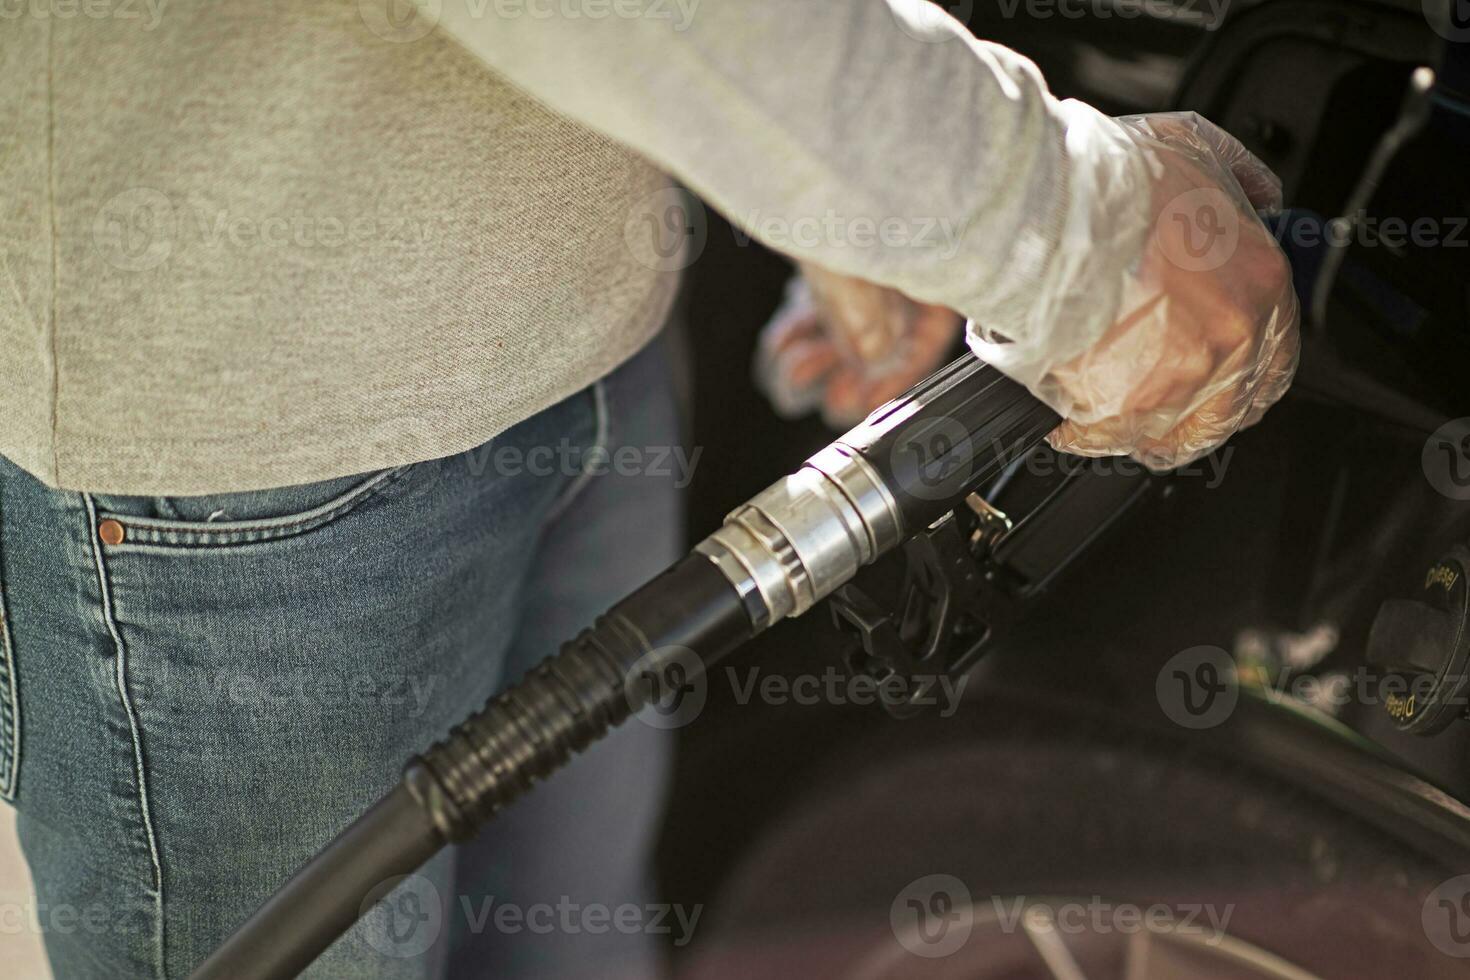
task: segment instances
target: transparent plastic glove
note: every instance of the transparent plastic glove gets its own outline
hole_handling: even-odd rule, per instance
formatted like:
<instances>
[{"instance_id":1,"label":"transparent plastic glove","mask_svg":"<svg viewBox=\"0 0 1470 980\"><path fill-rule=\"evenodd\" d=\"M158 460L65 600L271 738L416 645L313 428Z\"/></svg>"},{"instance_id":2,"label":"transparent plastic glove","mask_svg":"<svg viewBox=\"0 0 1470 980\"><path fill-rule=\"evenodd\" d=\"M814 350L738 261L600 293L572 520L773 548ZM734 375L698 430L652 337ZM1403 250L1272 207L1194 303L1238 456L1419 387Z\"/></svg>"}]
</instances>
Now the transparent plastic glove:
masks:
<instances>
[{"instance_id":1,"label":"transparent plastic glove","mask_svg":"<svg viewBox=\"0 0 1470 980\"><path fill-rule=\"evenodd\" d=\"M898 291L860 279L842 275L805 263L787 286L786 300L762 332L755 365L756 380L779 414L790 419L820 408L825 422L836 428L846 428L861 420L869 411L896 396L939 367L959 333L961 316L943 307L918 303Z\"/></svg>"},{"instance_id":2,"label":"transparent plastic glove","mask_svg":"<svg viewBox=\"0 0 1470 980\"><path fill-rule=\"evenodd\" d=\"M1110 324L1089 347L1049 364L1034 365L1023 382L1067 420L1048 437L1054 448L1084 456L1130 455L1156 471L1181 466L1211 451L1240 429L1254 424L1291 384L1299 353L1298 304L1284 254L1255 211L1280 209L1282 191L1275 175L1231 136L1194 112L1125 117L1116 120L1145 157L1151 177L1148 230L1139 257L1129 265ZM983 331L971 324L971 345L985 357Z\"/></svg>"}]
</instances>

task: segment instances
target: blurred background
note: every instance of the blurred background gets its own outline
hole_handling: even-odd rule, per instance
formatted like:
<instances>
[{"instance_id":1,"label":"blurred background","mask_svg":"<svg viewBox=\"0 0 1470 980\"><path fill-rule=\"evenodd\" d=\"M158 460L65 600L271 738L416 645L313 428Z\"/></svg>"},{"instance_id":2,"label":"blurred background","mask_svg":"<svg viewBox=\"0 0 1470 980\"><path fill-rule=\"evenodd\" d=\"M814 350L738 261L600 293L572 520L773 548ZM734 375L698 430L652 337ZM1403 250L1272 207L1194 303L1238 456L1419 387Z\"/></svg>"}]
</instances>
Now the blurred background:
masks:
<instances>
[{"instance_id":1,"label":"blurred background","mask_svg":"<svg viewBox=\"0 0 1470 980\"><path fill-rule=\"evenodd\" d=\"M1347 779L1364 786L1381 777L1352 771L1317 739L1382 747L1461 799L1470 791L1466 724L1428 740L1400 733L1379 702L1345 691L1365 672L1369 631L1384 597L1409 594L1444 547L1466 539L1465 507L1427 482L1420 455L1435 424L1470 411L1461 374L1467 361L1467 254L1456 247L1387 247L1373 241L1349 248L1324 327L1309 327L1296 389L1259 427L1235 438L1214 472L1162 481L1052 584L987 654L954 718L894 721L872 706L771 704L741 696L736 678L715 676L698 722L683 729L679 772L661 857L669 900L709 903L699 940L679 954L694 975L726 977L757 968L778 976L1049 977L1033 951L1010 958L998 940L982 964L912 958L886 968L879 953L897 897L922 876L940 871L964 882L978 909L990 894L1234 895L1245 934L1287 953L1303 976L1451 975L1460 965L1428 949L1418 920L1425 894L1445 873L1372 844L1382 825L1323 787ZM1287 206L1333 217L1363 206L1376 218L1470 215L1462 113L1451 109L1395 150L1370 195L1358 201L1369 161L1402 112L1412 70L1435 61L1443 37L1428 26L1435 3L1290 1L1117 3L1071 5L946 4L977 33L1033 57L1058 96L1079 98L1114 114L1193 108L1226 127L1283 177ZM748 381L757 330L777 304L790 267L780 258L741 240L712 212L707 242L689 277L688 314L694 369L692 442L704 449L689 501L692 540L835 435L817 420L781 421ZM1155 686L1170 659L1204 646L1226 651L1245 688L1258 684L1302 712L1307 730L1256 725L1250 702L1211 732L1188 732L1167 715ZM821 609L762 636L736 659L739 670L788 679L843 669L843 644ZM1112 947L1092 950L1102 977L1276 975L1156 958L1151 969Z\"/></svg>"}]
</instances>

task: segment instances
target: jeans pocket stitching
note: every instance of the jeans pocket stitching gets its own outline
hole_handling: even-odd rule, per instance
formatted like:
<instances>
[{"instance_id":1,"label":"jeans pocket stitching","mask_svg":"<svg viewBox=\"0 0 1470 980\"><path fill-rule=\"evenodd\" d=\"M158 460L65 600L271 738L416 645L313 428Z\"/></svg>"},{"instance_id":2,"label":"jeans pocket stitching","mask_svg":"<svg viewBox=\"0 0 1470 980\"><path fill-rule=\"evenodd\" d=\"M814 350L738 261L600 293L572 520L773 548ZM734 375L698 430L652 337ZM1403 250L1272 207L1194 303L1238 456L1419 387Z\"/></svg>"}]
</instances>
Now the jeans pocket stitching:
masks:
<instances>
[{"instance_id":1,"label":"jeans pocket stitching","mask_svg":"<svg viewBox=\"0 0 1470 980\"><path fill-rule=\"evenodd\" d=\"M9 619L4 606L4 594L0 591L0 799L12 801L16 798L20 765L20 709L18 699L18 686Z\"/></svg>"},{"instance_id":2,"label":"jeans pocket stitching","mask_svg":"<svg viewBox=\"0 0 1470 980\"><path fill-rule=\"evenodd\" d=\"M583 455L583 468L550 506L545 519L547 525L554 521L575 501L594 475L588 467L587 457L592 449L606 452L611 444L611 433L612 415L607 380L603 377L592 386L595 420L594 441L589 453Z\"/></svg>"},{"instance_id":3,"label":"jeans pocket stitching","mask_svg":"<svg viewBox=\"0 0 1470 980\"><path fill-rule=\"evenodd\" d=\"M123 544L109 546L109 550L124 550L133 544L173 547L208 547L271 541L307 532L339 518L387 488L412 469L413 463L378 473L343 495L301 513L279 517L216 524L188 523L152 518L107 514L100 516L117 521L126 531Z\"/></svg>"}]
</instances>

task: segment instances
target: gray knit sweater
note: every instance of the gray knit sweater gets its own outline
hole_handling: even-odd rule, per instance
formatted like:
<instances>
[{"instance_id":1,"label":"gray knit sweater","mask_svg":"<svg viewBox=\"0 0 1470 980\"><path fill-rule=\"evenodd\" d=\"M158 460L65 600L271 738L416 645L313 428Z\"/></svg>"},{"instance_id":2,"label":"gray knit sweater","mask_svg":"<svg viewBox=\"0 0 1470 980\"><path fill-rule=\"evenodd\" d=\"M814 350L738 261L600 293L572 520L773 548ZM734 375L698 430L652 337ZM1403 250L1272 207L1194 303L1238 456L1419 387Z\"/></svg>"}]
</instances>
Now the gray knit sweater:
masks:
<instances>
[{"instance_id":1,"label":"gray knit sweater","mask_svg":"<svg viewBox=\"0 0 1470 980\"><path fill-rule=\"evenodd\" d=\"M1030 63L898 0L423 0L417 13L397 0L102 0L67 8L35 3L6 7L0 38L0 452L52 486L122 494L220 493L311 481L449 454L475 445L608 372L659 328L681 268L698 257L698 220L669 189L672 173L756 238L785 252L961 309L1020 345L1046 339L1027 300L1043 284L1081 297L1113 280L1129 252L1061 262L1056 245L1083 216L1138 194L1141 166L1105 118L1050 96Z\"/></svg>"}]
</instances>

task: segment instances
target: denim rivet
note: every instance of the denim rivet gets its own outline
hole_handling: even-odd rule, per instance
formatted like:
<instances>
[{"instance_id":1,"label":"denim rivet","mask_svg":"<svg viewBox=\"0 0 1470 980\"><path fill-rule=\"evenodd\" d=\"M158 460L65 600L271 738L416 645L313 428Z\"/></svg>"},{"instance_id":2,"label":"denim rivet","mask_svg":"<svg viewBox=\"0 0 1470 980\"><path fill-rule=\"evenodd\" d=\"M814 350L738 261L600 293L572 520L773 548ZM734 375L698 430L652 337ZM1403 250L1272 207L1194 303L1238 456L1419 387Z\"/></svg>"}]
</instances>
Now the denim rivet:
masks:
<instances>
[{"instance_id":1,"label":"denim rivet","mask_svg":"<svg viewBox=\"0 0 1470 980\"><path fill-rule=\"evenodd\" d=\"M112 519L108 519L101 522L98 527L98 534L101 541L108 545L118 545L124 542L125 536L125 529L119 521Z\"/></svg>"}]
</instances>

